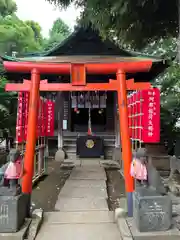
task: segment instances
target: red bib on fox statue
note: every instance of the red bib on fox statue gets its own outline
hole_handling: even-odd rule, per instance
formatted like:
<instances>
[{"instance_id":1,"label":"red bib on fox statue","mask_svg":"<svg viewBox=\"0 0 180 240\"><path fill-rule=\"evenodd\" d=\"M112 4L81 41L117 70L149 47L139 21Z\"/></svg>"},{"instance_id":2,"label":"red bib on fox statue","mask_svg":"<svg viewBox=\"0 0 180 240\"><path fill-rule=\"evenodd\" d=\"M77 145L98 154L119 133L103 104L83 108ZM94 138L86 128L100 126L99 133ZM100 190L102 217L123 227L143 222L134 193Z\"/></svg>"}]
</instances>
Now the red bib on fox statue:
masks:
<instances>
[{"instance_id":1,"label":"red bib on fox statue","mask_svg":"<svg viewBox=\"0 0 180 240\"><path fill-rule=\"evenodd\" d=\"M23 168L22 159L22 158L19 151L16 149L11 149L9 154L10 158L10 161L8 166L5 172L5 178L11 180L16 180L20 178L21 178Z\"/></svg>"}]
</instances>

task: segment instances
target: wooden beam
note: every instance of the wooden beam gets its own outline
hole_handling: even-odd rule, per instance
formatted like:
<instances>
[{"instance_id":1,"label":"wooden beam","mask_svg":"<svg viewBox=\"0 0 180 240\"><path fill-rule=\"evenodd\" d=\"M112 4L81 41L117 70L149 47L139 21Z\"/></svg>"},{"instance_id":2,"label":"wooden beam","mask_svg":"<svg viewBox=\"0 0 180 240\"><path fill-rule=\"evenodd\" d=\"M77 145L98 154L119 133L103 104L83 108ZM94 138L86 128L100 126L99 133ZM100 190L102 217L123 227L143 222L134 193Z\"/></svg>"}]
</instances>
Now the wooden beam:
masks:
<instances>
[{"instance_id":1,"label":"wooden beam","mask_svg":"<svg viewBox=\"0 0 180 240\"><path fill-rule=\"evenodd\" d=\"M116 74L119 68L120 69L121 69L127 73L142 72L147 72L151 69L152 65L152 61L150 59L149 61L145 60L147 61L142 61L122 62L100 63L85 63L84 66L88 74ZM17 72L30 73L32 69L36 68L41 74L70 74L71 70L71 63L49 63L27 62L16 62L4 61L3 63L4 67L7 72Z\"/></svg>"},{"instance_id":2,"label":"wooden beam","mask_svg":"<svg viewBox=\"0 0 180 240\"><path fill-rule=\"evenodd\" d=\"M68 91L72 92L79 91L117 91L118 87L119 84L117 80L110 80L109 83L87 83L86 85L82 86L77 85L73 85L70 83L47 83L47 80L43 80L40 84L40 91L57 91L55 92L62 91ZM30 91L30 84L31 82L25 79L23 83L10 83L6 84L5 90L8 91ZM134 83L134 80L127 80L126 83L127 84L126 89L129 91L142 90L151 88L151 84L149 83L144 82L138 83Z\"/></svg>"}]
</instances>

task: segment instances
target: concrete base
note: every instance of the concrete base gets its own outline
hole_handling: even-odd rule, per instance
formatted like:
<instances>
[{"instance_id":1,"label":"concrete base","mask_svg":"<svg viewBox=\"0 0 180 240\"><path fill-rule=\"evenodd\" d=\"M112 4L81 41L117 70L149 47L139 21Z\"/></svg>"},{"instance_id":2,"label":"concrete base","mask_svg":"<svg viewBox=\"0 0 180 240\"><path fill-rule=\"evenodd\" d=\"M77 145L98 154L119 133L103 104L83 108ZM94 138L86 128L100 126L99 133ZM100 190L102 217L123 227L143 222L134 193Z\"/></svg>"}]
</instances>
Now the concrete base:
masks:
<instances>
[{"instance_id":1,"label":"concrete base","mask_svg":"<svg viewBox=\"0 0 180 240\"><path fill-rule=\"evenodd\" d=\"M120 233L122 237L122 240L155 240L153 239L160 240L171 240L171 239L175 240L180 238L180 233L178 229L174 227L168 231L156 232L148 232L142 233L138 231L134 223L132 218L126 218L128 219L122 218L118 218L117 223Z\"/></svg>"},{"instance_id":2,"label":"concrete base","mask_svg":"<svg viewBox=\"0 0 180 240\"><path fill-rule=\"evenodd\" d=\"M26 219L25 223L24 224L20 230L21 231L19 231L15 233L0 233L0 239L5 240L24 240L26 236L29 226L31 223L31 219Z\"/></svg>"},{"instance_id":3,"label":"concrete base","mask_svg":"<svg viewBox=\"0 0 180 240\"><path fill-rule=\"evenodd\" d=\"M133 239L138 240L151 240L155 238L157 239L155 240L169 240L174 239L172 240L180 239L180 233L178 229L172 226L172 228L171 229L167 231L155 232L144 233L140 233L135 226L135 225L132 218L128 218L130 219L127 219L127 223L133 236Z\"/></svg>"}]
</instances>

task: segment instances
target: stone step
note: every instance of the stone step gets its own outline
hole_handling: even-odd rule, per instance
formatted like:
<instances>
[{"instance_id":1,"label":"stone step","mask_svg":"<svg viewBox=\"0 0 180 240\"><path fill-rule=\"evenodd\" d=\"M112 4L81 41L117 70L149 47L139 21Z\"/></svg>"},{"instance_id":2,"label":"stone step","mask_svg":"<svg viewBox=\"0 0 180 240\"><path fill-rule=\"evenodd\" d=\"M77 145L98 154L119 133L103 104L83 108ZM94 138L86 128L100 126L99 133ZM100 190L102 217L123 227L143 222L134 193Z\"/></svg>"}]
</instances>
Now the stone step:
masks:
<instances>
[{"instance_id":1,"label":"stone step","mask_svg":"<svg viewBox=\"0 0 180 240\"><path fill-rule=\"evenodd\" d=\"M84 171L80 172L80 171L73 170L73 171L70 176L69 179L76 180L102 180L106 181L107 177L106 179L106 174L103 172L88 172Z\"/></svg>"},{"instance_id":2,"label":"stone step","mask_svg":"<svg viewBox=\"0 0 180 240\"><path fill-rule=\"evenodd\" d=\"M90 158L81 158L81 167L83 167L83 170L87 165L88 169L91 167L93 167L97 169L97 166L101 167L100 166L100 159L98 158L88 159Z\"/></svg>"},{"instance_id":3,"label":"stone step","mask_svg":"<svg viewBox=\"0 0 180 240\"><path fill-rule=\"evenodd\" d=\"M80 167L76 167L73 171L73 173L76 172L81 174L82 173L87 173L87 174L91 173L95 173L104 174L105 173L104 168L100 166L100 161L94 161L94 162L91 160L87 161L89 160L81 160L81 165Z\"/></svg>"},{"instance_id":4,"label":"stone step","mask_svg":"<svg viewBox=\"0 0 180 240\"><path fill-rule=\"evenodd\" d=\"M101 180L75 180L76 181L68 179L65 184L64 187L68 187L67 186L74 188L72 187L77 187L77 185L80 189L81 187L84 188L106 188L106 184L105 181Z\"/></svg>"},{"instance_id":5,"label":"stone step","mask_svg":"<svg viewBox=\"0 0 180 240\"><path fill-rule=\"evenodd\" d=\"M97 198L92 199L82 198L71 198L60 197L57 201L55 206L55 210L60 211L74 212L79 211L109 211L108 208L107 202L105 199Z\"/></svg>"},{"instance_id":6,"label":"stone step","mask_svg":"<svg viewBox=\"0 0 180 240\"><path fill-rule=\"evenodd\" d=\"M80 187L80 189L77 185L74 189L74 187L70 187L66 185L65 185L61 191L59 195L60 199L61 197L78 198L101 198L106 199L108 198L106 188L90 188Z\"/></svg>"},{"instance_id":7,"label":"stone step","mask_svg":"<svg viewBox=\"0 0 180 240\"><path fill-rule=\"evenodd\" d=\"M56 224L52 225L44 224L36 238L36 240L50 240L48 239L55 240L59 239L66 240L95 240L119 240L121 239L120 234L115 223L100 223L98 224Z\"/></svg>"},{"instance_id":8,"label":"stone step","mask_svg":"<svg viewBox=\"0 0 180 240\"><path fill-rule=\"evenodd\" d=\"M89 212L49 212L45 213L44 218L44 222L51 224L73 224L73 223L77 224L96 223L114 223L114 212L106 211L91 211Z\"/></svg>"}]
</instances>

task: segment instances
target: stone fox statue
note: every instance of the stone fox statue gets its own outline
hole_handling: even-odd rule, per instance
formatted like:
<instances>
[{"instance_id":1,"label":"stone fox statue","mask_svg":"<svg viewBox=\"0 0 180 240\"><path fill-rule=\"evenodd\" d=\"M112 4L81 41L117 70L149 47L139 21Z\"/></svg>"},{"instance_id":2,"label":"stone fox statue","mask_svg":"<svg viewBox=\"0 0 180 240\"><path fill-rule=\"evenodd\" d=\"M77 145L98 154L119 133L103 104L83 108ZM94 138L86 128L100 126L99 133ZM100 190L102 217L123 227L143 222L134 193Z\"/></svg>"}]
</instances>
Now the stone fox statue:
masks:
<instances>
[{"instance_id":1,"label":"stone fox statue","mask_svg":"<svg viewBox=\"0 0 180 240\"><path fill-rule=\"evenodd\" d=\"M130 168L131 174L131 176L135 178L139 183L147 183L148 178L147 174L148 175L147 171L146 162L145 151L142 149L138 149L138 151L137 152L133 152L133 157L131 165L131 170Z\"/></svg>"},{"instance_id":2,"label":"stone fox statue","mask_svg":"<svg viewBox=\"0 0 180 240\"><path fill-rule=\"evenodd\" d=\"M137 180L137 184L142 184L147 186L148 187L153 189L160 194L164 195L165 193L166 195L166 190L163 183L162 182L160 175L156 169L153 165L151 161L151 158L147 156L147 153L145 148L141 148L135 153L133 153L133 159L137 159L136 163L139 163L137 164L138 168L136 170L136 176L131 175ZM133 160L131 166L131 168L133 164ZM132 168L131 170L133 170Z\"/></svg>"},{"instance_id":3,"label":"stone fox statue","mask_svg":"<svg viewBox=\"0 0 180 240\"><path fill-rule=\"evenodd\" d=\"M15 186L14 187L18 185L18 181L21 176L22 172L22 160L21 155L19 150L15 149L11 149L8 156L9 160L1 169L0 173L1 177L1 186L5 186L9 185L11 187Z\"/></svg>"}]
</instances>

